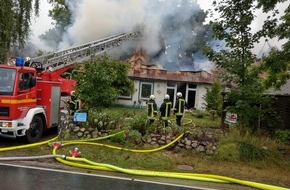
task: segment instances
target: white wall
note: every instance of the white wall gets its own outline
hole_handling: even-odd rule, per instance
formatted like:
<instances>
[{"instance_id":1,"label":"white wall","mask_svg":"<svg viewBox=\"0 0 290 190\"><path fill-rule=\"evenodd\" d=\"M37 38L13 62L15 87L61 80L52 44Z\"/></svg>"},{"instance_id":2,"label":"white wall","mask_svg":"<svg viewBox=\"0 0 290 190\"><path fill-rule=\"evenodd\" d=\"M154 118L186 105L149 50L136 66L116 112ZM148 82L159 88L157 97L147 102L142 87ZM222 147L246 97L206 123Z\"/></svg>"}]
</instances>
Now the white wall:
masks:
<instances>
[{"instance_id":1,"label":"white wall","mask_svg":"<svg viewBox=\"0 0 290 190\"><path fill-rule=\"evenodd\" d=\"M154 90L155 100L158 108L160 107L164 99L164 97L167 91L167 82L154 82Z\"/></svg>"},{"instance_id":2,"label":"white wall","mask_svg":"<svg viewBox=\"0 0 290 190\"><path fill-rule=\"evenodd\" d=\"M139 104L139 95L140 81L134 80L134 89L135 89L131 99L120 99L116 102L121 105L125 105L131 107L133 107L134 103L135 100L136 102L136 107L145 108L146 108L146 100L141 100L141 104ZM164 99L164 97L167 91L167 82L158 81L154 81L156 82L153 82L153 93L155 96L155 100L157 104L158 110L161 105ZM198 84L196 90L195 109L205 109L205 106L203 105L205 102L203 98L203 97L206 93L206 87L211 87L211 85L203 84Z\"/></svg>"},{"instance_id":3,"label":"white wall","mask_svg":"<svg viewBox=\"0 0 290 190\"><path fill-rule=\"evenodd\" d=\"M196 94L195 108L200 110L205 109L204 102L205 104L205 100L203 98L206 93L206 88L210 88L211 86L212 85L200 84L202 85L197 85Z\"/></svg>"}]
</instances>

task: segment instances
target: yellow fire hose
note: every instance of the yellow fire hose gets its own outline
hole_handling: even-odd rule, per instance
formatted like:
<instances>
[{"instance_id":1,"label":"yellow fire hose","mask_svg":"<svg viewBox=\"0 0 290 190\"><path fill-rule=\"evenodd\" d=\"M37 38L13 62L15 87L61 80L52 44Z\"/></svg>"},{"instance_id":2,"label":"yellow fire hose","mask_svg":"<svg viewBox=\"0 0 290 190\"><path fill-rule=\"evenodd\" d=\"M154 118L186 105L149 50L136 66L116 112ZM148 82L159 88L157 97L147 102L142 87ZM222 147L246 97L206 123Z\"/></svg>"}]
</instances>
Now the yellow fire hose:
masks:
<instances>
[{"instance_id":1,"label":"yellow fire hose","mask_svg":"<svg viewBox=\"0 0 290 190\"><path fill-rule=\"evenodd\" d=\"M193 180L212 182L219 183L233 183L265 190L287 190L287 188L254 182L248 181L222 176L207 174L202 174L175 172L165 172L153 171L141 170L127 169L108 164L97 163L84 158L66 156L55 154L58 148L54 147L52 153L53 156L41 156L44 157L53 157L59 162L70 166L98 170L111 171L122 172L127 174L143 176L162 177ZM123 131L104 137L93 139L86 140L64 141L63 142L62 146L72 145L77 144L101 146L121 150L135 152L145 153L157 151L164 149L168 147L176 142L181 139L184 134L178 136L175 140L168 144L164 146L155 149L145 150L140 150L123 148L99 143L94 143L90 141L94 141L109 138L113 136L125 132ZM59 137L56 137L47 141L26 145L16 146L14 147L0 148L0 152L32 147L46 144L50 144L54 141ZM15 157L12 158L16 159Z\"/></svg>"}]
</instances>

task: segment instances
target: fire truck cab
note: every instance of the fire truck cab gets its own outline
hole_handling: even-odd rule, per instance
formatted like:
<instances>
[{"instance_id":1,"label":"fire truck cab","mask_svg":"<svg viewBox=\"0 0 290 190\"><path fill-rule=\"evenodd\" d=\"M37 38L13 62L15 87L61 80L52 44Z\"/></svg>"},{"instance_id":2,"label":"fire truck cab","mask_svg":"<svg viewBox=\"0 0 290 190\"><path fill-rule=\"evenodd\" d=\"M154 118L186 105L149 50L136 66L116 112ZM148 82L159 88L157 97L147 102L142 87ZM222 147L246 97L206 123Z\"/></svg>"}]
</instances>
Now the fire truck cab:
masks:
<instances>
[{"instance_id":1,"label":"fire truck cab","mask_svg":"<svg viewBox=\"0 0 290 190\"><path fill-rule=\"evenodd\" d=\"M53 81L44 81L37 77L36 68L23 66L23 63L17 63L16 59L16 66L0 65L0 136L9 138L24 137L30 143L37 142L41 137L45 129L58 125L59 119L59 113L61 90L61 83Z\"/></svg>"},{"instance_id":2,"label":"fire truck cab","mask_svg":"<svg viewBox=\"0 0 290 190\"><path fill-rule=\"evenodd\" d=\"M62 109L61 100L68 100L76 88L76 81L72 79L66 79L60 76L75 64L81 63L120 45L130 39L135 39L142 36L142 27L129 32L119 34L66 49L32 58L26 59L24 64L24 58L16 58L16 66L0 64L0 136L9 138L25 137L29 143L37 142L41 137L44 130L58 125L60 121L60 109Z\"/></svg>"}]
</instances>

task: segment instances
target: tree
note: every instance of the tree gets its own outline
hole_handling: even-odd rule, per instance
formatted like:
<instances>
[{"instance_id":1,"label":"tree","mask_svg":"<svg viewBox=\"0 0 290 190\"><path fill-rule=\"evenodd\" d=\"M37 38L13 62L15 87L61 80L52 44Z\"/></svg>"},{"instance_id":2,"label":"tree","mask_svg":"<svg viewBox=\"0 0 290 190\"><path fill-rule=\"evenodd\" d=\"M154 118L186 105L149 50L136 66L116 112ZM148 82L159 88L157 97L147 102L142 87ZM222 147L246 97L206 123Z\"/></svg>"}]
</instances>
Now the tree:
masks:
<instances>
[{"instance_id":1,"label":"tree","mask_svg":"<svg viewBox=\"0 0 290 190\"><path fill-rule=\"evenodd\" d=\"M251 24L255 17L255 10L265 4L270 6L264 7L265 12L271 10L272 5L266 3L270 1L259 1L257 5L255 0L242 1L238 0L221 0L218 4L215 0L213 4L216 11L220 13L220 18L214 20L211 24L215 38L225 43L226 48L219 51L214 50L209 46L205 51L210 60L214 61L218 67L224 71L223 80L228 83L233 83L235 87L227 94L227 102L229 111L233 112L238 114L239 124L242 127L248 127L255 131L258 123L258 118L263 117L266 111L260 109L260 106L269 104L269 98L265 94L265 87L261 82L260 74L262 73L260 66L255 62L256 56L251 51L253 48L255 43L257 43L261 37L265 36L266 29L271 28L270 25L255 33L251 33ZM268 25L266 21L265 26ZM275 16L275 10L273 14Z\"/></svg>"},{"instance_id":2,"label":"tree","mask_svg":"<svg viewBox=\"0 0 290 190\"><path fill-rule=\"evenodd\" d=\"M267 77L264 83L267 88L272 86L278 89L285 84L290 77L290 20L290 6L289 4L287 8L286 8L284 16L282 16L280 25L276 23L279 21L275 18L268 20L264 26L265 36L269 38L278 37L279 40L286 40L285 44L282 46L282 50L273 49L267 57L263 58L262 63L262 69L267 73ZM273 9L273 6L268 6L267 9ZM267 5L265 1L264 5Z\"/></svg>"},{"instance_id":3,"label":"tree","mask_svg":"<svg viewBox=\"0 0 290 190\"><path fill-rule=\"evenodd\" d=\"M22 49L29 35L30 30L29 29L31 20L31 16L34 10L35 15L37 16L39 12L39 0L32 1L20 0L1 0L0 7L0 14L1 18L0 23L0 58L2 62L6 62L8 53L12 45L17 45Z\"/></svg>"},{"instance_id":4,"label":"tree","mask_svg":"<svg viewBox=\"0 0 290 190\"><path fill-rule=\"evenodd\" d=\"M73 71L74 77L77 81L78 85L76 91L77 96L90 108L101 108L110 106L114 104L120 94L128 93L132 93L134 88L133 82L127 76L129 68L129 64L119 60L112 59L107 55L105 55L100 58L95 59L97 60L88 61L83 64L75 66Z\"/></svg>"},{"instance_id":5,"label":"tree","mask_svg":"<svg viewBox=\"0 0 290 190\"><path fill-rule=\"evenodd\" d=\"M53 9L49 11L49 16L55 21L54 26L54 28L50 29L40 36L40 39L44 40L47 45L55 49L57 49L58 44L61 40L64 32L65 32L66 27L70 25L72 21L72 15L71 10L70 10L68 5L68 1L62 0L48 0L49 3L52 4Z\"/></svg>"},{"instance_id":6,"label":"tree","mask_svg":"<svg viewBox=\"0 0 290 190\"><path fill-rule=\"evenodd\" d=\"M202 98L204 99L206 103L205 104L207 110L213 110L217 112L219 114L221 114L222 104L222 98L221 94L222 86L220 82L221 81L215 80L213 83L211 88L206 88L206 93L204 97Z\"/></svg>"}]
</instances>

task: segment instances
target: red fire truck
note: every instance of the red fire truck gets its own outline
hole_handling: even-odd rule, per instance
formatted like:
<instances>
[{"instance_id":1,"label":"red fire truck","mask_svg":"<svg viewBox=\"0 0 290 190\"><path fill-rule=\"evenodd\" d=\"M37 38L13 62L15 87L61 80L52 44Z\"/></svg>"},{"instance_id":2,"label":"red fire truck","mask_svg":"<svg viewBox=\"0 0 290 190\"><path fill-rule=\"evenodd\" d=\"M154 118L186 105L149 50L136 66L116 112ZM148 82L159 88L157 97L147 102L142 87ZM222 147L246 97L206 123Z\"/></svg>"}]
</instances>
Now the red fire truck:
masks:
<instances>
[{"instance_id":1,"label":"red fire truck","mask_svg":"<svg viewBox=\"0 0 290 190\"><path fill-rule=\"evenodd\" d=\"M113 36L67 49L42 56L29 59L25 61L23 58L17 58L15 66L0 64L0 136L10 138L25 137L29 143L33 143L39 141L44 131L49 128L59 126L59 116L61 104L61 99L69 96L75 90L76 80L62 78L61 75L75 64L80 63L92 57L103 53L119 45L123 42L133 38L139 38L140 34L140 30L133 31Z\"/></svg>"}]
</instances>

